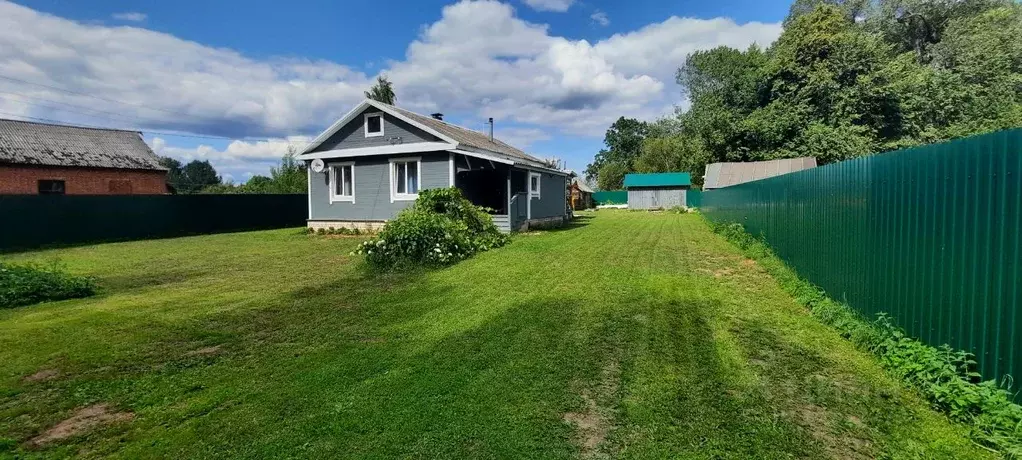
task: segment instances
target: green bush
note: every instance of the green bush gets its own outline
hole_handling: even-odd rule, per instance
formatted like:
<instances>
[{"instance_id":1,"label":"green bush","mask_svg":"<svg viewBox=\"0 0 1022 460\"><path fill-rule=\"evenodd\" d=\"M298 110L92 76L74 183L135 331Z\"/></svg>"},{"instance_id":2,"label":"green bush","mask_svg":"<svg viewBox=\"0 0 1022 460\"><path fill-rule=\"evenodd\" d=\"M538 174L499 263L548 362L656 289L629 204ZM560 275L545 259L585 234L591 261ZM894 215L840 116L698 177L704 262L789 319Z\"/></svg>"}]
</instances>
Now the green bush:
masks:
<instances>
[{"instance_id":1,"label":"green bush","mask_svg":"<svg viewBox=\"0 0 1022 460\"><path fill-rule=\"evenodd\" d=\"M835 329L858 346L876 355L884 368L914 387L938 409L948 414L951 418L970 425L972 436L984 445L997 449L1011 458L1022 458L1022 406L1013 403L1010 392L1011 378L1005 378L1001 387L994 381L981 382L972 353L954 350L949 346L933 347L909 336L894 324L888 315L881 313L875 321L869 321L851 308L829 298L822 289L803 279L775 255L764 241L748 233L738 223L710 224L713 230L738 247L749 257L756 260L800 303L808 308L814 316Z\"/></svg>"},{"instance_id":2,"label":"green bush","mask_svg":"<svg viewBox=\"0 0 1022 460\"><path fill-rule=\"evenodd\" d=\"M508 236L499 231L484 208L474 205L462 196L460 190L453 188L422 190L413 206L401 212L396 219L389 221L376 237L360 244L354 252L365 256L367 262L373 268L387 270L424 266L431 267L448 265L467 258L476 253L505 245L509 240Z\"/></svg>"},{"instance_id":3,"label":"green bush","mask_svg":"<svg viewBox=\"0 0 1022 460\"><path fill-rule=\"evenodd\" d=\"M90 278L70 275L62 270L55 264L48 267L33 265L16 265L0 262L0 308L8 308L32 304L47 301L86 297L93 295L96 289L95 282Z\"/></svg>"}]
</instances>

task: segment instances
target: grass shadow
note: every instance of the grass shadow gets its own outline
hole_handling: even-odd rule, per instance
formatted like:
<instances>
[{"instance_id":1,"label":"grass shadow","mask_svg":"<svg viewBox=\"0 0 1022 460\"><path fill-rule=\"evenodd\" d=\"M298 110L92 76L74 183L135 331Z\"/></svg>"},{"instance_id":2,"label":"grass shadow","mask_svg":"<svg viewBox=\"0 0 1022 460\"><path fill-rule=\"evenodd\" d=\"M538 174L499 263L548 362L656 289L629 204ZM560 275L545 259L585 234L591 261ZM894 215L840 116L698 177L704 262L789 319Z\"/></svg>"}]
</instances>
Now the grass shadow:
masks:
<instances>
[{"instance_id":1,"label":"grass shadow","mask_svg":"<svg viewBox=\"0 0 1022 460\"><path fill-rule=\"evenodd\" d=\"M625 370L632 412L640 416L624 422L626 426L646 427L637 432L625 431L616 435L617 443L643 447L641 451L631 446L635 457L665 458L695 456L710 458L761 458L775 456L780 452L799 458L817 458L821 453L809 435L791 420L777 413L764 393L759 388L744 381L736 372L745 366L744 357L720 346L720 334L714 329L721 303L692 297L657 299L644 308L647 321L659 325L654 329L666 332L638 338L639 347Z\"/></svg>"},{"instance_id":2,"label":"grass shadow","mask_svg":"<svg viewBox=\"0 0 1022 460\"><path fill-rule=\"evenodd\" d=\"M99 279L100 285L104 292L113 292L155 287L184 282L207 274L209 272L202 270L190 270L169 268L157 271L139 272L135 273L115 276L107 276Z\"/></svg>"}]
</instances>

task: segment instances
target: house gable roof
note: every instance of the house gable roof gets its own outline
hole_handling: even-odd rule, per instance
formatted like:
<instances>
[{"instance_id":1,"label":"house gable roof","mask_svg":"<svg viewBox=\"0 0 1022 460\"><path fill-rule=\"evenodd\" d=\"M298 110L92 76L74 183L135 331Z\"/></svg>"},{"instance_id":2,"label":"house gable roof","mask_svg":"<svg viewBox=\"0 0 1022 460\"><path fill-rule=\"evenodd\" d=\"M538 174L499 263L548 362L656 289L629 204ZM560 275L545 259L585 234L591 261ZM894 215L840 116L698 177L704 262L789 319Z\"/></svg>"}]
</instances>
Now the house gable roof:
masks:
<instances>
[{"instance_id":1,"label":"house gable roof","mask_svg":"<svg viewBox=\"0 0 1022 460\"><path fill-rule=\"evenodd\" d=\"M460 148L477 149L502 154L510 157L542 163L542 161L496 138L491 141L489 135L423 115L393 106L388 106L421 124L429 127L458 143Z\"/></svg>"},{"instance_id":2,"label":"house gable roof","mask_svg":"<svg viewBox=\"0 0 1022 460\"><path fill-rule=\"evenodd\" d=\"M0 119L0 163L25 165L153 170L166 170L138 132L39 123L7 119Z\"/></svg>"},{"instance_id":3,"label":"house gable roof","mask_svg":"<svg viewBox=\"0 0 1022 460\"><path fill-rule=\"evenodd\" d=\"M814 157L793 158L753 162L732 162L714 163L707 165L704 180L704 189L712 189L726 187L743 183L767 178L816 167L817 163Z\"/></svg>"},{"instance_id":4,"label":"house gable roof","mask_svg":"<svg viewBox=\"0 0 1022 460\"><path fill-rule=\"evenodd\" d=\"M678 172L671 173L638 173L626 174L624 181L624 188L637 187L656 187L679 186L687 186L691 185L690 173Z\"/></svg>"},{"instance_id":5,"label":"house gable roof","mask_svg":"<svg viewBox=\"0 0 1022 460\"><path fill-rule=\"evenodd\" d=\"M360 122L356 117L368 108L373 107L435 136L442 141L450 144L447 150L458 150L464 153L469 152L491 154L496 158L503 158L519 164L549 170L542 160L528 154L523 151L495 138L491 141L489 135L391 105L372 100L367 98L314 139L302 152L308 158L313 157L307 154L315 153L320 145L350 122Z\"/></svg>"}]
</instances>

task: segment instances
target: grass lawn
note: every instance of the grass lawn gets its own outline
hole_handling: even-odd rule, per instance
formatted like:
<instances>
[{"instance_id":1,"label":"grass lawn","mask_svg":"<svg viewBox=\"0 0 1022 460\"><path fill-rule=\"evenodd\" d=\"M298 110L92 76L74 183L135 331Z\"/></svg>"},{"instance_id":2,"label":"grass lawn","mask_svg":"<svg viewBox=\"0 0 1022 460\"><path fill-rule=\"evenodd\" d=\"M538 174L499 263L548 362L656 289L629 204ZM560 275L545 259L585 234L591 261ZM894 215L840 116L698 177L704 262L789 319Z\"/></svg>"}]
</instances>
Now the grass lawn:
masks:
<instances>
[{"instance_id":1,"label":"grass lawn","mask_svg":"<svg viewBox=\"0 0 1022 460\"><path fill-rule=\"evenodd\" d=\"M517 236L512 244L440 271L388 276L365 276L348 254L359 240L307 236L295 229L110 244L10 255L8 260L61 261L73 272L98 277L100 296L0 311L0 457L115 456L119 457L382 458L978 458L991 455L965 439L965 428L952 424L883 372L876 363L796 305L767 274L707 228L699 216L600 211L569 229ZM90 419L81 408L100 413Z\"/></svg>"}]
</instances>

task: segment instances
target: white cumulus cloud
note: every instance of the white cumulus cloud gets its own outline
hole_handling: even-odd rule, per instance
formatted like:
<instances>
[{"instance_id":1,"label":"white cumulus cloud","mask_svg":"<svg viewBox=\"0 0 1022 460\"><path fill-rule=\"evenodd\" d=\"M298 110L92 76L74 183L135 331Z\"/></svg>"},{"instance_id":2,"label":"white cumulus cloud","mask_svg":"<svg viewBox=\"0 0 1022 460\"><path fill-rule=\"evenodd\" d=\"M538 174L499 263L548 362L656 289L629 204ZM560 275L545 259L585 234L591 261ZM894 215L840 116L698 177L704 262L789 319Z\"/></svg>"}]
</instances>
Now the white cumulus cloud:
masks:
<instances>
[{"instance_id":1,"label":"white cumulus cloud","mask_svg":"<svg viewBox=\"0 0 1022 460\"><path fill-rule=\"evenodd\" d=\"M267 148L252 138L285 139L289 136L314 136L355 105L376 77L336 62L288 57L252 58L230 49L212 47L146 28L87 24L49 15L0 0L0 116L18 115L103 126L139 129L150 133L170 132L222 136L240 140L223 150L213 148L176 150L165 143L158 148L181 156L219 160L233 168L246 162L276 161L280 154L260 156L254 152ZM754 42L767 46L780 34L781 24L752 23L738 24L729 19L672 18L594 42L553 35L548 26L522 20L510 4L489 0L460 2L443 8L439 20L425 26L399 59L380 59L377 68L394 82L400 106L426 113L437 110L455 118L480 120L495 117L499 135L521 145L566 134L599 137L618 116L650 118L670 112L678 104L685 105L674 82L674 73L690 52L722 45L744 48Z\"/></svg>"},{"instance_id":2,"label":"white cumulus cloud","mask_svg":"<svg viewBox=\"0 0 1022 460\"><path fill-rule=\"evenodd\" d=\"M565 12L571 7L575 0L524 0L524 3L535 10L540 11Z\"/></svg>"},{"instance_id":3,"label":"white cumulus cloud","mask_svg":"<svg viewBox=\"0 0 1022 460\"><path fill-rule=\"evenodd\" d=\"M594 24L596 24L604 27L609 26L610 22L608 15L604 12L598 10L592 13L590 17Z\"/></svg>"},{"instance_id":4,"label":"white cumulus cloud","mask_svg":"<svg viewBox=\"0 0 1022 460\"><path fill-rule=\"evenodd\" d=\"M136 22L142 22L147 19L147 15L143 13L137 12L123 12L121 13L116 13L112 15L113 18L118 20Z\"/></svg>"}]
</instances>

